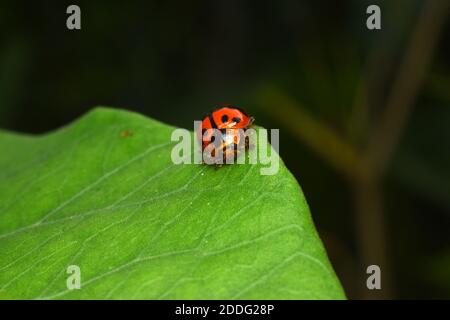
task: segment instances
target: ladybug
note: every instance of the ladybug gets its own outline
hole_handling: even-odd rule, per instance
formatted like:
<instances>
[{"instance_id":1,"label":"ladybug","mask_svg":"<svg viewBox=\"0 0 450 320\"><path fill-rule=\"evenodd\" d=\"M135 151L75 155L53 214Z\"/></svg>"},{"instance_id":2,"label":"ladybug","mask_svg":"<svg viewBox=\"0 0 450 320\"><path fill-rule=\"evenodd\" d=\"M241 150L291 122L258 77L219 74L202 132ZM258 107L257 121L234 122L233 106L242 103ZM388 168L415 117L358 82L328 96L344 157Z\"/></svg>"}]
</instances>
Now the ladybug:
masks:
<instances>
[{"instance_id":1,"label":"ladybug","mask_svg":"<svg viewBox=\"0 0 450 320\"><path fill-rule=\"evenodd\" d=\"M198 129L198 137L202 147L202 151L209 147L208 153L213 157L215 156L217 150L222 150L223 154L223 161L213 162L217 165L225 163L228 158L236 159L239 151L238 146L241 140L241 132L249 128L254 123L254 118L236 106L228 105L224 105L206 115L203 119L201 125ZM221 141L216 141L215 129L220 130L221 134ZM245 147L247 148L249 144L245 143Z\"/></svg>"}]
</instances>

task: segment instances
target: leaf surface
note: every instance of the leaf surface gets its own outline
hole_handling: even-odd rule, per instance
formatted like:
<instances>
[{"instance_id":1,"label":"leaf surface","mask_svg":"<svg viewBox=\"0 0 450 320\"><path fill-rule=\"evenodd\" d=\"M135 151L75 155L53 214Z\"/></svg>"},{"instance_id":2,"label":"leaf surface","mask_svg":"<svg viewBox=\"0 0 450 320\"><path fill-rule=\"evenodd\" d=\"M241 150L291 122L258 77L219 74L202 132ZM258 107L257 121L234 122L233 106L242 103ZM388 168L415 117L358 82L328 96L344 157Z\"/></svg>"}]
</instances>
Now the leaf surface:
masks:
<instances>
[{"instance_id":1,"label":"leaf surface","mask_svg":"<svg viewBox=\"0 0 450 320\"><path fill-rule=\"evenodd\" d=\"M134 113L106 108L96 108L75 122L57 131L41 136L29 136L0 131L0 298L53 299L341 299L345 296L314 227L307 204L297 182L281 162L277 175L260 175L260 168L267 165L229 165L219 168L203 165L174 165L171 160L171 150L176 143L170 140L174 128ZM67 285L69 265L79 266L81 273L81 289L69 290Z\"/></svg>"}]
</instances>

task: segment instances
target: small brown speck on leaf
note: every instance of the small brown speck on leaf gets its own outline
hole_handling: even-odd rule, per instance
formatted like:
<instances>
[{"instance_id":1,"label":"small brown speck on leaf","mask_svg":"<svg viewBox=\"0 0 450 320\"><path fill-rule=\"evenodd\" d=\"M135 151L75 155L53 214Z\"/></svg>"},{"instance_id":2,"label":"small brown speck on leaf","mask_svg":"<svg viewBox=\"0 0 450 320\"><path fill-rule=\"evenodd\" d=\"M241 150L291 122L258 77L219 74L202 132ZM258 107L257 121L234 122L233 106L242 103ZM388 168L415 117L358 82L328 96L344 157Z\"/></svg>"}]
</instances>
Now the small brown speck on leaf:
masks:
<instances>
[{"instance_id":1,"label":"small brown speck on leaf","mask_svg":"<svg viewBox=\"0 0 450 320\"><path fill-rule=\"evenodd\" d=\"M120 135L122 136L120 137L129 137L133 136L133 133L129 130L124 130L126 131L122 131Z\"/></svg>"}]
</instances>

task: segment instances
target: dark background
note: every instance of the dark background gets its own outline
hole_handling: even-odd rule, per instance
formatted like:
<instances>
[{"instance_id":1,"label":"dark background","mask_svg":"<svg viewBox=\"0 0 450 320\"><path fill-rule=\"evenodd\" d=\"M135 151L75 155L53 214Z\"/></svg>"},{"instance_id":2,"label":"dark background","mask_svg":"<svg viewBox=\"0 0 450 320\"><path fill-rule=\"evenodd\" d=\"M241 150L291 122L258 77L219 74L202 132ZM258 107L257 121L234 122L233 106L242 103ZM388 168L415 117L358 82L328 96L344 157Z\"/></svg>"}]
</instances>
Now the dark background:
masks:
<instances>
[{"instance_id":1,"label":"dark background","mask_svg":"<svg viewBox=\"0 0 450 320\"><path fill-rule=\"evenodd\" d=\"M280 154L303 188L314 219L332 262L349 298L450 298L450 30L447 0L346 1L234 1L230 0L180 1L79 1L37 2L0 1L0 128L27 133L43 133L66 124L95 106L102 105L133 110L171 124L191 129L193 121L220 103L234 103L254 115L259 126L281 129ZM377 263L382 269L382 292L370 292L365 288L366 266ZM366 7L377 3L382 9L382 29L371 31L366 28ZM81 31L71 31L66 28L66 7L74 3L81 7Z\"/></svg>"}]
</instances>

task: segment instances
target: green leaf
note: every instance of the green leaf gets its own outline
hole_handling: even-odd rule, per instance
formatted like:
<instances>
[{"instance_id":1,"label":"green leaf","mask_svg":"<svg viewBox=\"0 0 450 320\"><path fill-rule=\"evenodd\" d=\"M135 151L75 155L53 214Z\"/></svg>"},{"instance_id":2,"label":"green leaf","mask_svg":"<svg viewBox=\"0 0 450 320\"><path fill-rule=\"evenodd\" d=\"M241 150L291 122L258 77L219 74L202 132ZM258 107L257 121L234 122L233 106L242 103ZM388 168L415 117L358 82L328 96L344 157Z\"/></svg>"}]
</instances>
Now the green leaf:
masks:
<instances>
[{"instance_id":1,"label":"green leaf","mask_svg":"<svg viewBox=\"0 0 450 320\"><path fill-rule=\"evenodd\" d=\"M55 299L269 299L341 299L345 296L314 227L307 204L296 181L281 162L277 175L260 175L260 165L229 165L218 168L204 165L174 165L171 160L172 147L171 134L174 128L131 112L97 108L72 124L55 132L38 137L0 132L0 298ZM81 271L81 289L69 290L66 283L68 265L78 265Z\"/></svg>"}]
</instances>

